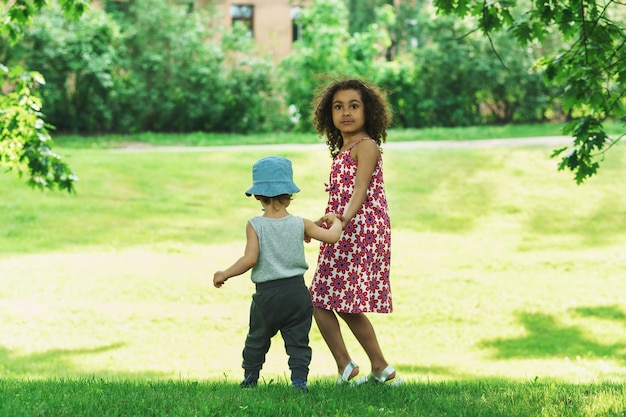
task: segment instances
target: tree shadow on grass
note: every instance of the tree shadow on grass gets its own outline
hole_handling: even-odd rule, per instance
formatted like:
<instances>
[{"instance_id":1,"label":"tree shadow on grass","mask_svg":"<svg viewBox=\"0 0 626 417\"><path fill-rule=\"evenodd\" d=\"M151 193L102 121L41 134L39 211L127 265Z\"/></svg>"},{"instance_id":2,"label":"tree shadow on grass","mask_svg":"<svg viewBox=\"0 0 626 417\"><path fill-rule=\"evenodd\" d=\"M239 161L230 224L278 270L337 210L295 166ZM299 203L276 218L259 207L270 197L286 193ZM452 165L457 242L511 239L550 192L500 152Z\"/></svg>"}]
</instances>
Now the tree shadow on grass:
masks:
<instances>
[{"instance_id":1,"label":"tree shadow on grass","mask_svg":"<svg viewBox=\"0 0 626 417\"><path fill-rule=\"evenodd\" d=\"M616 204L612 195L608 193L596 203L593 213L583 215L574 215L570 212L564 211L555 207L536 207L531 211L526 228L539 235L569 235L578 236L588 246L603 246L612 244L616 239L621 238L626 230L626 224L620 204Z\"/></svg>"},{"instance_id":2,"label":"tree shadow on grass","mask_svg":"<svg viewBox=\"0 0 626 417\"><path fill-rule=\"evenodd\" d=\"M90 348L64 349L53 349L45 351L26 354L21 354L0 346L0 377L21 378L27 378L40 377L45 378L70 377L95 374L113 378L142 378L147 377L152 378L161 377L166 374L151 371L129 372L123 372L113 369L83 369L74 360L87 355L94 355L118 349L126 345L121 342Z\"/></svg>"},{"instance_id":3,"label":"tree shadow on grass","mask_svg":"<svg viewBox=\"0 0 626 417\"><path fill-rule=\"evenodd\" d=\"M481 343L481 347L495 349L495 357L499 359L524 358L579 357L594 359L601 359L611 358L626 366L626 343L603 343L592 339L584 327L563 325L550 315L539 313L519 313L517 317L526 330L526 335L521 337L508 339L500 338L485 341ZM619 322L626 327L626 315L617 306L599 306L597 307L582 307L572 310L583 316L605 319Z\"/></svg>"},{"instance_id":4,"label":"tree shadow on grass","mask_svg":"<svg viewBox=\"0 0 626 417\"><path fill-rule=\"evenodd\" d=\"M618 321L622 321L626 328L626 313L624 312L617 306L611 306L579 307L572 310L583 317L590 317L611 320Z\"/></svg>"}]
</instances>

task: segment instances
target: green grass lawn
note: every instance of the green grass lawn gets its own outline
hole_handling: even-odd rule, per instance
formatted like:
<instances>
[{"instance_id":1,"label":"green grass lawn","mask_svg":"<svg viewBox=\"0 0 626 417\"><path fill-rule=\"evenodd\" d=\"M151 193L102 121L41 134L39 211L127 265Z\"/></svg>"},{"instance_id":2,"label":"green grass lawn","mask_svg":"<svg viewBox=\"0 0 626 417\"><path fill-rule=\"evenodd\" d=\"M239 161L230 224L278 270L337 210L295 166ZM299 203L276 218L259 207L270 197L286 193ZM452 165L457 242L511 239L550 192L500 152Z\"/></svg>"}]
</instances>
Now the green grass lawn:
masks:
<instances>
[{"instance_id":1,"label":"green grass lawn","mask_svg":"<svg viewBox=\"0 0 626 417\"><path fill-rule=\"evenodd\" d=\"M626 146L617 146L607 154L598 175L579 187L568 172L558 172L549 147L384 150L385 176L392 219L392 281L395 311L390 315L372 315L384 353L408 384L378 396L377 386L347 392L330 385L337 370L316 327L312 331L311 393L303 398L287 390L288 367L280 338L275 339L263 371L264 383L254 393L237 389L252 285L247 274L230 281L220 291L212 287L212 273L234 261L243 252L245 220L261 212L258 202L244 196L253 162L266 154L262 149L189 152L121 152L113 148L58 147L80 177L76 195L34 192L11 174L0 175L0 415L65 415L137 415L586 415L624 415L626 408L626 201L623 186ZM290 212L315 219L325 209L325 188L330 160L325 149L273 151L293 160L295 181L302 190L295 196ZM369 372L367 359L347 331L346 339L363 372ZM310 280L316 257L316 244L306 246Z\"/></svg>"},{"instance_id":2,"label":"green grass lawn","mask_svg":"<svg viewBox=\"0 0 626 417\"><path fill-rule=\"evenodd\" d=\"M0 400L0 415L7 416L154 416L350 416L545 416L571 417L584 416L624 416L624 385L605 383L584 385L531 382L514 383L506 381L432 382L406 385L393 388L376 386L338 387L328 382L314 381L308 394L295 391L283 384L274 383L261 386L253 390L242 390L238 386L225 382L161 381L157 382L111 381L91 377L79 380L49 381L0 381L4 401Z\"/></svg>"},{"instance_id":3,"label":"green grass lawn","mask_svg":"<svg viewBox=\"0 0 626 417\"><path fill-rule=\"evenodd\" d=\"M314 133L297 133L289 132L245 135L206 133L200 132L189 134L155 134L147 132L145 133L125 135L120 134L108 135L96 135L88 137L78 135L54 134L54 139L56 143L64 147L79 148L114 148L132 145L151 146L157 145L212 146L304 143L306 144L323 143ZM438 127L417 129L391 129L389 133L389 140L398 142L409 141L448 141L553 136L560 136L563 124L547 124L531 124L445 128ZM607 133L615 137L624 133L624 122L605 122L604 126Z\"/></svg>"}]
</instances>

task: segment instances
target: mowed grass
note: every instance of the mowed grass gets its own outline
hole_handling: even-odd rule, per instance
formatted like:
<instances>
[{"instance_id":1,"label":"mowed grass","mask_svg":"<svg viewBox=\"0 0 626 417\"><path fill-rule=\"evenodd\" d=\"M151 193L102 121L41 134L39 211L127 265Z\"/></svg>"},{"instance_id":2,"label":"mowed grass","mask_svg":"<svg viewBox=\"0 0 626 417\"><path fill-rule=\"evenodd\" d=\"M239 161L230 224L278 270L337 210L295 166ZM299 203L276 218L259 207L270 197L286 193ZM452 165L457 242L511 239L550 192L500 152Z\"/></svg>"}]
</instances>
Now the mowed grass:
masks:
<instances>
[{"instance_id":1,"label":"mowed grass","mask_svg":"<svg viewBox=\"0 0 626 417\"><path fill-rule=\"evenodd\" d=\"M86 378L81 380L45 381L12 381L0 380L0 387L5 401L0 403L0 414L7 416L37 415L72 416L329 416L525 416L622 416L624 408L624 388L618 384L602 383L584 386L567 383L514 383L506 381L479 381L414 383L392 388L376 386L339 387L329 382L314 381L308 394L295 391L283 384L267 384L252 390L244 390L231 383L219 382L161 381L157 382L113 381L94 378Z\"/></svg>"},{"instance_id":2,"label":"mowed grass","mask_svg":"<svg viewBox=\"0 0 626 417\"><path fill-rule=\"evenodd\" d=\"M264 369L262 386L252 392L237 389L252 285L248 274L231 280L220 291L211 286L213 271L228 266L243 252L245 220L261 212L257 202L244 196L253 162L268 153L261 149L159 152L108 149L58 148L81 178L75 195L33 192L11 174L0 176L0 393L0 415L423 415L623 415L626 410L626 195L622 193L626 148L618 145L607 154L598 176L577 187L570 173L557 171L549 146L508 148L388 149L384 151L386 184L392 219L392 278L395 312L390 315L371 315L386 356L408 384L380 395L377 387L340 391L331 384L337 369L315 325L312 330L311 394L298 396L287 388L288 370L281 338L276 336ZM324 189L330 163L326 149L271 151L293 160L295 181L303 190L294 197L290 212L314 219L323 213L326 197ZM347 330L346 339L363 373L370 372L367 359ZM316 258L316 243L307 246L310 281Z\"/></svg>"}]
</instances>

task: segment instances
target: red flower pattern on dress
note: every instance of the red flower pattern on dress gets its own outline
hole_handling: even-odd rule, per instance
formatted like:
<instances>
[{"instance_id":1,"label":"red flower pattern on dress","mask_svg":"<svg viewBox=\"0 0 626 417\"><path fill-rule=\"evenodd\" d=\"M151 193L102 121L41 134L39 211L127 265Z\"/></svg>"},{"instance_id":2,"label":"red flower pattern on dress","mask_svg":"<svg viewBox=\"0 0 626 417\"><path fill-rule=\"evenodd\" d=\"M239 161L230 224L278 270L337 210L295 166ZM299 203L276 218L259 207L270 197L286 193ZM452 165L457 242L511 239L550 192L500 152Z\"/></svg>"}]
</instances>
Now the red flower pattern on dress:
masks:
<instances>
[{"instance_id":1,"label":"red flower pattern on dress","mask_svg":"<svg viewBox=\"0 0 626 417\"><path fill-rule=\"evenodd\" d=\"M346 240L342 240L337 246L338 251L343 254L347 254L351 251L351 247L350 243Z\"/></svg>"},{"instance_id":2,"label":"red flower pattern on dress","mask_svg":"<svg viewBox=\"0 0 626 417\"><path fill-rule=\"evenodd\" d=\"M345 283L341 278L337 277L332 281L332 289L338 291L338 292L343 290L344 288L345 290Z\"/></svg>"},{"instance_id":3,"label":"red flower pattern on dress","mask_svg":"<svg viewBox=\"0 0 626 417\"><path fill-rule=\"evenodd\" d=\"M328 265L322 265L318 270L319 274L322 276L326 277L330 277L332 273L333 268Z\"/></svg>"},{"instance_id":4,"label":"red flower pattern on dress","mask_svg":"<svg viewBox=\"0 0 626 417\"><path fill-rule=\"evenodd\" d=\"M329 304L333 310L339 308L339 307L341 304L341 299L336 295L334 295L330 297Z\"/></svg>"},{"instance_id":5,"label":"red flower pattern on dress","mask_svg":"<svg viewBox=\"0 0 626 417\"><path fill-rule=\"evenodd\" d=\"M314 275L310 290L314 306L339 312L358 313L371 312L388 313L392 312L392 300L389 277L391 256L390 252L391 234L382 170L382 157L379 157L363 206L346 226L339 241L334 244L321 243L317 268ZM357 166L356 162L350 157L350 152L347 150L338 154L333 161L326 190L329 194L326 212L343 213L352 195Z\"/></svg>"},{"instance_id":6,"label":"red flower pattern on dress","mask_svg":"<svg viewBox=\"0 0 626 417\"><path fill-rule=\"evenodd\" d=\"M349 268L349 263L347 259L343 257L339 257L336 263L336 267L337 271L341 273L345 273Z\"/></svg>"},{"instance_id":7,"label":"red flower pattern on dress","mask_svg":"<svg viewBox=\"0 0 626 417\"><path fill-rule=\"evenodd\" d=\"M315 291L319 294L325 296L328 292L328 288L326 284L327 283L319 282L316 285Z\"/></svg>"},{"instance_id":8,"label":"red flower pattern on dress","mask_svg":"<svg viewBox=\"0 0 626 417\"><path fill-rule=\"evenodd\" d=\"M354 272L352 272L349 274L347 279L349 284L354 285L358 282L358 275Z\"/></svg>"}]
</instances>

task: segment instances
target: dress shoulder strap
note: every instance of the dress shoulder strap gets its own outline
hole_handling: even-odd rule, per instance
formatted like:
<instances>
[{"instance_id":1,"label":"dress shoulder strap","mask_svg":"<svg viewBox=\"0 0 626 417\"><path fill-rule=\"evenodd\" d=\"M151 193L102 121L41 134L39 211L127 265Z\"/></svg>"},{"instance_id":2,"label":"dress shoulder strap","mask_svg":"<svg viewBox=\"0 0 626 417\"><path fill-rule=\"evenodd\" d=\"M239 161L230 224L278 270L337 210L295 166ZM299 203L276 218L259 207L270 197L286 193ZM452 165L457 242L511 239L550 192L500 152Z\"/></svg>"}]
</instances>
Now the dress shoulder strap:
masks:
<instances>
[{"instance_id":1,"label":"dress shoulder strap","mask_svg":"<svg viewBox=\"0 0 626 417\"><path fill-rule=\"evenodd\" d=\"M369 137L370 136L365 136L351 145L347 150L349 151L350 150L357 145L362 141L367 139L374 140Z\"/></svg>"}]
</instances>

